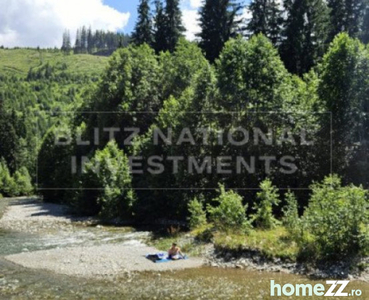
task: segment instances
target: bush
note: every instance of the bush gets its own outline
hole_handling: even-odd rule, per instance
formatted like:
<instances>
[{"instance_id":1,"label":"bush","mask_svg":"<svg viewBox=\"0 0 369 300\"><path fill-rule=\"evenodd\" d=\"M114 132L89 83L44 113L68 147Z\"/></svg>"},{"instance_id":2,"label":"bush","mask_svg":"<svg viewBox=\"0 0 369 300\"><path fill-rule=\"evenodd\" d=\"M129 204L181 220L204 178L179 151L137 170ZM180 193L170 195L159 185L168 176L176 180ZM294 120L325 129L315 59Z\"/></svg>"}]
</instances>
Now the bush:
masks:
<instances>
[{"instance_id":1,"label":"bush","mask_svg":"<svg viewBox=\"0 0 369 300\"><path fill-rule=\"evenodd\" d=\"M9 197L17 196L18 192L16 184L14 180L11 176L8 168L5 162L6 161L2 159L1 161L0 159L0 191L4 196Z\"/></svg>"},{"instance_id":2,"label":"bush","mask_svg":"<svg viewBox=\"0 0 369 300\"><path fill-rule=\"evenodd\" d=\"M282 209L283 215L282 223L291 234L293 235L299 228L300 221L298 211L298 203L296 198L293 192L289 191L285 194L286 206Z\"/></svg>"},{"instance_id":3,"label":"bush","mask_svg":"<svg viewBox=\"0 0 369 300\"><path fill-rule=\"evenodd\" d=\"M312 187L312 194L309 206L305 212L303 219L305 229L312 238L310 242L315 244L317 249L317 258L324 259L340 259L357 254L361 254L368 251L368 240L366 227L369 222L367 192L361 187L352 186L342 187L340 178L336 176L332 176L324 179L323 183L315 183Z\"/></svg>"},{"instance_id":4,"label":"bush","mask_svg":"<svg viewBox=\"0 0 369 300\"><path fill-rule=\"evenodd\" d=\"M231 230L236 231L246 232L251 229L251 224L247 219L245 213L247 209L247 205L244 206L242 203L242 197L233 191L225 191L224 186L220 185L220 196L216 198L212 201L218 202L220 206L214 207L208 204L207 210L210 216L211 221L212 221L217 229L223 230L227 232Z\"/></svg>"},{"instance_id":5,"label":"bush","mask_svg":"<svg viewBox=\"0 0 369 300\"><path fill-rule=\"evenodd\" d=\"M26 167L23 167L19 169L21 170L15 172L14 176L14 180L18 190L18 193L23 196L28 196L32 194L33 189L31 181L31 177Z\"/></svg>"},{"instance_id":6,"label":"bush","mask_svg":"<svg viewBox=\"0 0 369 300\"><path fill-rule=\"evenodd\" d=\"M206 213L203 208L203 201L199 201L196 197L188 203L188 210L190 214L190 217L188 218L189 222L189 225L190 229L194 229L204 225L206 225Z\"/></svg>"},{"instance_id":7,"label":"bush","mask_svg":"<svg viewBox=\"0 0 369 300\"><path fill-rule=\"evenodd\" d=\"M273 205L278 205L280 202L278 193L277 188L273 186L271 180L267 179L260 183L261 191L257 193L257 197L259 202L254 205L256 212L253 217L256 226L265 229L271 229L276 227L279 223L273 215Z\"/></svg>"},{"instance_id":8,"label":"bush","mask_svg":"<svg viewBox=\"0 0 369 300\"><path fill-rule=\"evenodd\" d=\"M129 170L128 158L118 147L115 141L110 141L103 150L98 150L90 161L85 166L84 173L82 176L82 186L85 190L79 195L78 202L82 203L83 208L89 201L92 206L97 206L97 212L104 219L111 219L117 217L130 217L133 203L135 199L131 184L132 179Z\"/></svg>"}]
</instances>

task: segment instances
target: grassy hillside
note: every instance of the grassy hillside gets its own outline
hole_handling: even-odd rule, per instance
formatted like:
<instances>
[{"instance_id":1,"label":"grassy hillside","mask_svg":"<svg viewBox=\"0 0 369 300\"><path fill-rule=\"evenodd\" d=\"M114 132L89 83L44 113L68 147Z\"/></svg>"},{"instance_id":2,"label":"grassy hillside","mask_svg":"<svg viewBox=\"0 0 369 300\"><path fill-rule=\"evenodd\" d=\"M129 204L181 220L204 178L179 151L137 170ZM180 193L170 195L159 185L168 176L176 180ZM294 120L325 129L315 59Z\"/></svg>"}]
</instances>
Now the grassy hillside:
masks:
<instances>
[{"instance_id":1,"label":"grassy hillside","mask_svg":"<svg viewBox=\"0 0 369 300\"><path fill-rule=\"evenodd\" d=\"M62 52L58 50L48 50L26 49L0 49L0 74L5 75L14 75L27 76L28 72L31 68L36 68L48 63L53 66L65 64L68 68L68 72L75 75L82 74L89 74L91 75L100 74L103 70L109 58L102 56L97 56L86 54L70 55L66 55Z\"/></svg>"}]
</instances>

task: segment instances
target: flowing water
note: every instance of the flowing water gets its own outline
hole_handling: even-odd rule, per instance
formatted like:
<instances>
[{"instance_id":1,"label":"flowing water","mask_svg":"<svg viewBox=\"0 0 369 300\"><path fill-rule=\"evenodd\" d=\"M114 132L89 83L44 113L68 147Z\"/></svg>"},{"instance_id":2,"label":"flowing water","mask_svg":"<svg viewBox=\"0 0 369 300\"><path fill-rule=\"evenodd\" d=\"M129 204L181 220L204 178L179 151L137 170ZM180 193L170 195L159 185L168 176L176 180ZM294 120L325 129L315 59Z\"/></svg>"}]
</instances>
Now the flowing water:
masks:
<instances>
[{"instance_id":1,"label":"flowing water","mask_svg":"<svg viewBox=\"0 0 369 300\"><path fill-rule=\"evenodd\" d=\"M207 267L169 272L148 272L124 275L103 280L86 279L56 274L48 271L27 269L14 264L4 259L5 255L37 250L79 245L96 245L104 243L138 243L147 239L147 233L135 232L129 228L78 228L71 234L53 234L41 236L35 234L17 233L9 231L0 231L0 299L125 299L268 299L294 299L302 297L270 297L270 279L281 285L288 284L312 284L325 283L321 281L317 281L304 277L280 273L258 272L249 270L214 268ZM369 285L363 282L351 281L346 291L360 289L362 293L361 297L347 297L359 299L369 299ZM320 299L323 297L313 296L306 299ZM341 297L328 297L332 299L341 299Z\"/></svg>"}]
</instances>

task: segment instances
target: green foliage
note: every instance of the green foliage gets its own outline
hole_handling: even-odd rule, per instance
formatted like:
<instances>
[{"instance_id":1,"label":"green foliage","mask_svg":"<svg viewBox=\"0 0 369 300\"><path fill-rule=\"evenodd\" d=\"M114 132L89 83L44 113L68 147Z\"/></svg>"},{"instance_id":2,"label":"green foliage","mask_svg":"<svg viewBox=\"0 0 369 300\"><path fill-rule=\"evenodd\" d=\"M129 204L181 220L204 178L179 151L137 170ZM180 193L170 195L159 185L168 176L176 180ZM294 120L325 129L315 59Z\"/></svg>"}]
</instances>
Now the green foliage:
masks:
<instances>
[{"instance_id":1,"label":"green foliage","mask_svg":"<svg viewBox=\"0 0 369 300\"><path fill-rule=\"evenodd\" d=\"M14 173L14 176L11 175L7 166L4 159L0 159L0 194L9 197L22 196L26 196L32 193L33 189L30 176L27 169L24 167L21 168Z\"/></svg>"},{"instance_id":2,"label":"green foliage","mask_svg":"<svg viewBox=\"0 0 369 300\"><path fill-rule=\"evenodd\" d=\"M329 10L325 1L321 0L299 0L295 1L285 1L286 14L287 16L284 26L285 26L282 42L280 49L281 55L286 67L290 72L301 75L308 72L312 67L316 65L325 52L329 26Z\"/></svg>"},{"instance_id":3,"label":"green foliage","mask_svg":"<svg viewBox=\"0 0 369 300\"><path fill-rule=\"evenodd\" d=\"M210 205L207 206L207 210L210 216L210 219L214 224L216 228L222 231L245 232L249 231L252 227L248 219L247 221L246 215L247 205L244 206L242 203L242 197L233 191L225 191L224 186L220 185L220 194L217 198L213 199L214 202L218 202L218 206L214 207Z\"/></svg>"},{"instance_id":4,"label":"green foliage","mask_svg":"<svg viewBox=\"0 0 369 300\"><path fill-rule=\"evenodd\" d=\"M240 30L239 25L240 22L236 19L240 16L238 14L241 8L237 1L231 0L220 0L216 1L210 0L205 0L200 10L200 22L201 32L197 35L200 39L200 46L204 52L207 58L210 62L214 62L219 57L224 45L230 38L235 37Z\"/></svg>"},{"instance_id":5,"label":"green foliage","mask_svg":"<svg viewBox=\"0 0 369 300\"><path fill-rule=\"evenodd\" d=\"M163 76L161 77L162 93L162 98L166 99L171 95L178 99L186 89L194 84L201 70L208 66L208 62L203 55L200 48L194 43L189 42L182 38L179 41L172 55L168 53L162 53L159 57L162 68L162 72Z\"/></svg>"},{"instance_id":6,"label":"green foliage","mask_svg":"<svg viewBox=\"0 0 369 300\"><path fill-rule=\"evenodd\" d=\"M362 143L362 141L358 141L358 135L360 136L365 129L361 111L366 111L367 92L369 88L368 80L363 80L363 75L366 71L369 60L368 56L364 56L364 46L357 40L352 39L345 33L337 36L334 40L328 52L324 57L321 67L320 82L318 89L319 97L326 109L332 113L332 120L327 116L322 116L321 123L325 126L332 126L332 144L334 161L333 168L334 172L342 175L350 162L354 149L350 146L356 143Z\"/></svg>"},{"instance_id":7,"label":"green foliage","mask_svg":"<svg viewBox=\"0 0 369 300\"><path fill-rule=\"evenodd\" d=\"M24 196L28 196L32 194L33 190L32 182L31 181L31 177L26 167L21 167L20 170L15 172L14 176L14 180L17 190L18 194Z\"/></svg>"},{"instance_id":8,"label":"green foliage","mask_svg":"<svg viewBox=\"0 0 369 300\"><path fill-rule=\"evenodd\" d=\"M221 96L219 102L220 106L227 111L244 111L245 109L264 110L270 111L282 107L283 103L289 102L293 94L290 84L290 76L281 61L277 51L266 37L260 34L252 37L249 41L239 38L227 42L223 50L217 63L218 80L218 84Z\"/></svg>"},{"instance_id":9,"label":"green foliage","mask_svg":"<svg viewBox=\"0 0 369 300\"><path fill-rule=\"evenodd\" d=\"M331 30L330 34L331 40L338 34L342 32L346 32L352 37L358 37L359 33L365 30L365 27L363 27L363 20L366 8L367 8L368 4L365 0L329 0L328 5L330 9L330 16Z\"/></svg>"},{"instance_id":10,"label":"green foliage","mask_svg":"<svg viewBox=\"0 0 369 300\"><path fill-rule=\"evenodd\" d=\"M11 176L8 168L6 164L4 159L0 159L0 192L5 196L11 197L16 195L17 193L16 186L14 180Z\"/></svg>"},{"instance_id":11,"label":"green foliage","mask_svg":"<svg viewBox=\"0 0 369 300\"><path fill-rule=\"evenodd\" d=\"M282 208L283 216L282 223L291 234L292 235L296 234L296 232L300 230L299 225L300 227L300 222L298 210L298 202L294 193L290 191L288 191L285 196L286 206Z\"/></svg>"},{"instance_id":12,"label":"green foliage","mask_svg":"<svg viewBox=\"0 0 369 300\"><path fill-rule=\"evenodd\" d=\"M279 6L278 2L274 0L253 0L250 5L249 9L252 15L251 19L247 25L247 28L251 35L257 34L261 33L268 37L272 41L273 45L278 45L280 41L281 37L281 27L283 20L282 15L282 11Z\"/></svg>"},{"instance_id":13,"label":"green foliage","mask_svg":"<svg viewBox=\"0 0 369 300\"><path fill-rule=\"evenodd\" d=\"M81 179L81 186L84 190L79 194L76 205L85 208L88 204L92 209L97 208L100 216L104 219L111 219L116 217L129 218L132 216L132 207L135 197L131 183L132 179L129 170L128 159L122 150L119 149L115 141L110 141L103 150L97 150L91 160L84 165L84 170Z\"/></svg>"},{"instance_id":14,"label":"green foliage","mask_svg":"<svg viewBox=\"0 0 369 300\"><path fill-rule=\"evenodd\" d=\"M149 45L153 45L153 36L152 29L153 31L150 10L150 5L148 0L141 0L138 8L138 12L139 16L133 33L132 34L132 40L136 45L140 45L145 43Z\"/></svg>"},{"instance_id":15,"label":"green foliage","mask_svg":"<svg viewBox=\"0 0 369 300\"><path fill-rule=\"evenodd\" d=\"M164 31L166 36L166 45L165 50L174 51L175 48L179 40L183 35L186 29L183 25L182 20L182 12L180 6L179 0L166 0L165 13L166 19Z\"/></svg>"},{"instance_id":16,"label":"green foliage","mask_svg":"<svg viewBox=\"0 0 369 300\"><path fill-rule=\"evenodd\" d=\"M363 232L367 225L369 220L368 211L369 205L367 197L367 191L360 187L351 186L341 187L341 180L335 175L330 177L326 177L322 183L315 183L312 187L312 194L309 205L304 214L303 219L305 229L313 240L306 242L315 244L316 251L315 255L319 258L324 259L341 259L368 251L367 244L367 235L367 230Z\"/></svg>"},{"instance_id":17,"label":"green foliage","mask_svg":"<svg viewBox=\"0 0 369 300\"><path fill-rule=\"evenodd\" d=\"M71 162L72 146L69 141L72 137L72 133L68 123L63 124L58 126L54 126L50 128L44 137L39 151L37 160L38 170L38 187L45 201L52 202L61 202L65 201L64 197L66 191L64 190L73 187L73 180Z\"/></svg>"},{"instance_id":18,"label":"green foliage","mask_svg":"<svg viewBox=\"0 0 369 300\"><path fill-rule=\"evenodd\" d=\"M253 206L256 211L253 217L255 223L257 227L267 229L275 228L279 223L277 219L273 215L273 205L279 205L280 201L277 188L273 186L271 180L267 179L260 183L261 191L257 193L258 202Z\"/></svg>"},{"instance_id":19,"label":"green foliage","mask_svg":"<svg viewBox=\"0 0 369 300\"><path fill-rule=\"evenodd\" d=\"M40 66L48 63L51 65L59 65L66 64L70 73L82 76L89 74L101 74L105 67L108 60L107 57L82 54L78 55L64 55L62 51L46 50L37 51L36 49L0 49L0 70L2 75L10 75L8 76L19 75L25 77L28 73L30 69L36 68Z\"/></svg>"},{"instance_id":20,"label":"green foliage","mask_svg":"<svg viewBox=\"0 0 369 300\"><path fill-rule=\"evenodd\" d=\"M188 218L189 222L189 226L192 230L202 226L206 225L207 221L206 220L206 213L203 207L203 201L199 200L196 197L188 203L188 210L190 214L190 217Z\"/></svg>"}]
</instances>

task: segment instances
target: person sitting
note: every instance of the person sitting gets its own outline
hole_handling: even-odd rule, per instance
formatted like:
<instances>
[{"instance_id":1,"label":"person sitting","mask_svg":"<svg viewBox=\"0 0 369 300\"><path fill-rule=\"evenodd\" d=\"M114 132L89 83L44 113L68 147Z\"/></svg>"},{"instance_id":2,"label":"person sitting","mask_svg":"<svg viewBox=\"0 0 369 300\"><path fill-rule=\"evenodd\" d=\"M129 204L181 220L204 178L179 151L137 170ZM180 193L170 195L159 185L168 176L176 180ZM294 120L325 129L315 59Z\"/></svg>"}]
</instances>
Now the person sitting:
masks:
<instances>
[{"instance_id":1,"label":"person sitting","mask_svg":"<svg viewBox=\"0 0 369 300\"><path fill-rule=\"evenodd\" d=\"M173 243L171 247L168 251L168 255L169 259L176 260L177 260L184 257L184 256L181 251L181 250L177 245L176 243Z\"/></svg>"}]
</instances>

